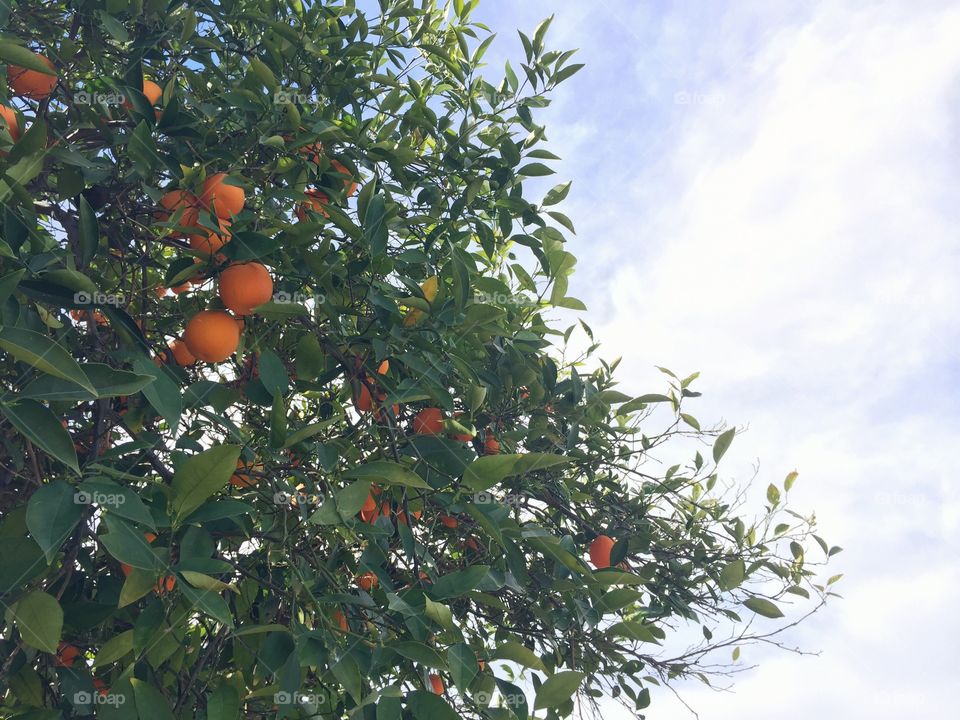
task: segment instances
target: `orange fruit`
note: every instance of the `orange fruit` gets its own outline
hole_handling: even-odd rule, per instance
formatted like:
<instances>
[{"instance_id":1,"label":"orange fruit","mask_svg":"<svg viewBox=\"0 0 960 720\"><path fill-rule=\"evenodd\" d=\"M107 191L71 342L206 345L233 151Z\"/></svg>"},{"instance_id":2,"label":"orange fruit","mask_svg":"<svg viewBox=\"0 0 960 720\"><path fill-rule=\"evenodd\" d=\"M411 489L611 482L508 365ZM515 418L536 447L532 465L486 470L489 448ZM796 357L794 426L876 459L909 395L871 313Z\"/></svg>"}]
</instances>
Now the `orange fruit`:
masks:
<instances>
[{"instance_id":1,"label":"orange fruit","mask_svg":"<svg viewBox=\"0 0 960 720\"><path fill-rule=\"evenodd\" d=\"M338 610L333 613L333 617L334 621L338 624L340 630L344 632L349 632L349 627L348 622L343 612Z\"/></svg>"},{"instance_id":2,"label":"orange fruit","mask_svg":"<svg viewBox=\"0 0 960 720\"><path fill-rule=\"evenodd\" d=\"M361 512L371 512L377 509L377 502L372 493L368 493L368 497L361 509Z\"/></svg>"},{"instance_id":3,"label":"orange fruit","mask_svg":"<svg viewBox=\"0 0 960 720\"><path fill-rule=\"evenodd\" d=\"M158 595L162 595L173 590L176 583L176 577L171 575L172 576L161 577L154 586L154 592Z\"/></svg>"},{"instance_id":4,"label":"orange fruit","mask_svg":"<svg viewBox=\"0 0 960 720\"><path fill-rule=\"evenodd\" d=\"M423 434L436 435L443 432L443 420L441 412L439 408L424 408L414 417L413 424L414 433Z\"/></svg>"},{"instance_id":5,"label":"orange fruit","mask_svg":"<svg viewBox=\"0 0 960 720\"><path fill-rule=\"evenodd\" d=\"M323 208L330 203L329 198L324 192L316 190L307 190L305 193L308 199L299 205L295 212L296 217L302 222L308 219L310 212L315 212L329 218L329 213Z\"/></svg>"},{"instance_id":6,"label":"orange fruit","mask_svg":"<svg viewBox=\"0 0 960 720\"><path fill-rule=\"evenodd\" d=\"M58 79L57 74L51 75L13 65L7 65L7 72L8 83L15 94L37 100L42 100L50 96L56 86ZM52 70L54 70L54 65L49 59L39 54L34 55Z\"/></svg>"},{"instance_id":7,"label":"orange fruit","mask_svg":"<svg viewBox=\"0 0 960 720\"><path fill-rule=\"evenodd\" d=\"M398 523L405 525L409 525L408 519L406 515L402 510L397 510L397 519ZM415 510L409 514L413 517L414 521L419 520L423 511Z\"/></svg>"},{"instance_id":8,"label":"orange fruit","mask_svg":"<svg viewBox=\"0 0 960 720\"><path fill-rule=\"evenodd\" d=\"M240 330L233 316L226 312L214 310L205 310L194 315L187 323L183 337L188 349L196 358L205 362L219 362L225 360L235 352L240 340Z\"/></svg>"},{"instance_id":9,"label":"orange fruit","mask_svg":"<svg viewBox=\"0 0 960 720\"><path fill-rule=\"evenodd\" d=\"M358 187L358 183L353 179L351 171L345 166L337 160L331 160L330 164L334 171L343 175L347 176L343 181L346 196L349 197L355 193Z\"/></svg>"},{"instance_id":10,"label":"orange fruit","mask_svg":"<svg viewBox=\"0 0 960 720\"><path fill-rule=\"evenodd\" d=\"M364 413L368 412L372 409L373 405L372 397L366 383L362 382L361 381L359 390L354 399L354 405L358 412Z\"/></svg>"},{"instance_id":11,"label":"orange fruit","mask_svg":"<svg viewBox=\"0 0 960 720\"><path fill-rule=\"evenodd\" d=\"M229 185L224 182L229 176L225 173L218 173L207 178L202 187L200 198L201 203L208 208L212 207L219 219L228 218L241 212L245 201L245 191L237 185Z\"/></svg>"},{"instance_id":12,"label":"orange fruit","mask_svg":"<svg viewBox=\"0 0 960 720\"><path fill-rule=\"evenodd\" d=\"M376 574L372 572L366 572L356 578L357 585L364 591L369 592L378 585L379 580Z\"/></svg>"},{"instance_id":13,"label":"orange fruit","mask_svg":"<svg viewBox=\"0 0 960 720\"><path fill-rule=\"evenodd\" d=\"M323 146L321 142L317 142L299 147L298 152L308 156L308 159L317 164L319 164L323 154Z\"/></svg>"},{"instance_id":14,"label":"orange fruit","mask_svg":"<svg viewBox=\"0 0 960 720\"><path fill-rule=\"evenodd\" d=\"M80 649L73 645L61 641L57 648L55 665L65 667L72 667L77 657L81 655Z\"/></svg>"},{"instance_id":15,"label":"orange fruit","mask_svg":"<svg viewBox=\"0 0 960 720\"><path fill-rule=\"evenodd\" d=\"M192 249L207 255L211 255L218 252L231 238L231 234L229 230L231 223L224 219L218 218L219 233L204 227L198 227L198 232L189 236L189 243Z\"/></svg>"},{"instance_id":16,"label":"orange fruit","mask_svg":"<svg viewBox=\"0 0 960 720\"><path fill-rule=\"evenodd\" d=\"M611 566L610 557L612 549L615 543L611 538L605 535L600 535L593 540L589 547L589 553L590 559L594 566L599 569L608 568Z\"/></svg>"},{"instance_id":17,"label":"orange fruit","mask_svg":"<svg viewBox=\"0 0 960 720\"><path fill-rule=\"evenodd\" d=\"M254 472L262 473L264 468L262 463L249 464L244 463L242 459L238 459L236 466L238 470L246 470L246 473L237 472L231 476L229 481L231 485L240 488L245 488L253 486L258 483L259 478L249 473Z\"/></svg>"},{"instance_id":18,"label":"orange fruit","mask_svg":"<svg viewBox=\"0 0 960 720\"><path fill-rule=\"evenodd\" d=\"M479 670L483 671L485 669L486 665L485 661L483 660L478 660L477 662Z\"/></svg>"},{"instance_id":19,"label":"orange fruit","mask_svg":"<svg viewBox=\"0 0 960 720\"><path fill-rule=\"evenodd\" d=\"M444 513L440 513L438 517L442 525L446 526L445 527L453 529L458 527L459 523L457 519Z\"/></svg>"},{"instance_id":20,"label":"orange fruit","mask_svg":"<svg viewBox=\"0 0 960 720\"><path fill-rule=\"evenodd\" d=\"M156 212L153 217L164 222L169 221L176 213L178 209L183 208L177 224L183 227L196 227L199 219L199 199L187 190L175 189L164 194L160 200L160 205L163 209Z\"/></svg>"},{"instance_id":21,"label":"orange fruit","mask_svg":"<svg viewBox=\"0 0 960 720\"><path fill-rule=\"evenodd\" d=\"M15 142L19 140L20 136L20 130L17 116L15 111L11 108L4 105L0 105L0 116L7 127L10 135Z\"/></svg>"},{"instance_id":22,"label":"orange fruit","mask_svg":"<svg viewBox=\"0 0 960 720\"><path fill-rule=\"evenodd\" d=\"M500 453L500 444L494 435L487 433L484 443L484 455L495 455Z\"/></svg>"},{"instance_id":23,"label":"orange fruit","mask_svg":"<svg viewBox=\"0 0 960 720\"><path fill-rule=\"evenodd\" d=\"M451 438L460 442L470 442L476 436L473 434L463 433L465 434L458 434L452 435ZM463 413L457 413L454 418L458 418L462 417Z\"/></svg>"},{"instance_id":24,"label":"orange fruit","mask_svg":"<svg viewBox=\"0 0 960 720\"><path fill-rule=\"evenodd\" d=\"M431 688L434 693L438 695L443 695L445 688L442 679L439 675L435 674L430 674L429 679L431 684Z\"/></svg>"},{"instance_id":25,"label":"orange fruit","mask_svg":"<svg viewBox=\"0 0 960 720\"><path fill-rule=\"evenodd\" d=\"M151 105L156 105L161 99L163 94L163 90L161 86L155 82L147 79L143 80L142 90Z\"/></svg>"},{"instance_id":26,"label":"orange fruit","mask_svg":"<svg viewBox=\"0 0 960 720\"><path fill-rule=\"evenodd\" d=\"M156 82L146 79L142 81L142 90L143 94L147 99L150 105L156 105L158 101L162 98L163 90ZM134 107L129 100L124 100L121 106L130 111ZM157 116L159 119L159 112Z\"/></svg>"},{"instance_id":27,"label":"orange fruit","mask_svg":"<svg viewBox=\"0 0 960 720\"><path fill-rule=\"evenodd\" d=\"M220 273L219 280L219 296L224 305L237 315L247 315L253 313L253 308L269 301L273 294L273 281L266 267L256 262L232 264Z\"/></svg>"},{"instance_id":28,"label":"orange fruit","mask_svg":"<svg viewBox=\"0 0 960 720\"><path fill-rule=\"evenodd\" d=\"M192 355L184 342L180 339L174 339L168 346L177 365L184 367L192 365L196 362L196 358Z\"/></svg>"},{"instance_id":29,"label":"orange fruit","mask_svg":"<svg viewBox=\"0 0 960 720\"><path fill-rule=\"evenodd\" d=\"M108 695L110 689L105 682L105 681L99 678L93 678L93 687L97 690L99 695L104 696Z\"/></svg>"}]
</instances>

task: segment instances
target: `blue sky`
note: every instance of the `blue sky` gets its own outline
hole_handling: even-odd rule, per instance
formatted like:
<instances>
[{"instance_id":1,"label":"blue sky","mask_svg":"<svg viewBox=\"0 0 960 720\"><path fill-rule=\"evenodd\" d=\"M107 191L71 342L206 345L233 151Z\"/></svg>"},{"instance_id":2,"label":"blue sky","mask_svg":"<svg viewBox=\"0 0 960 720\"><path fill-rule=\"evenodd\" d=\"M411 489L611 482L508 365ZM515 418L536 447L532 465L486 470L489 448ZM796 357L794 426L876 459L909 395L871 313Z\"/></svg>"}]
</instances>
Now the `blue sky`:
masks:
<instances>
[{"instance_id":1,"label":"blue sky","mask_svg":"<svg viewBox=\"0 0 960 720\"><path fill-rule=\"evenodd\" d=\"M726 477L749 479L758 467L757 489L797 468L801 475L791 499L798 510L815 510L826 539L847 548L835 561L843 597L787 638L819 658L745 648L744 661L761 666L741 676L730 692L719 693L691 683L678 688L682 698L706 719L946 718L959 657L960 621L953 607L960 592L960 496L952 467L960 427L958 367L960 292L958 122L960 87L960 6L945 0L671 3L483 0L474 16L500 34L488 55L490 77L499 76L504 58L522 55L515 28L530 32L547 14L556 14L548 45L577 48L586 68L565 84L539 119L547 124L552 150L563 157L556 177L575 181L564 210L578 226L569 248L580 260L569 290L591 308L587 316L608 357L623 356L620 374L626 392L658 391L660 364L681 372L702 371L697 417L748 427L724 460ZM692 717L669 692L656 693L650 717L668 720ZM610 703L605 720L633 717Z\"/></svg>"}]
</instances>

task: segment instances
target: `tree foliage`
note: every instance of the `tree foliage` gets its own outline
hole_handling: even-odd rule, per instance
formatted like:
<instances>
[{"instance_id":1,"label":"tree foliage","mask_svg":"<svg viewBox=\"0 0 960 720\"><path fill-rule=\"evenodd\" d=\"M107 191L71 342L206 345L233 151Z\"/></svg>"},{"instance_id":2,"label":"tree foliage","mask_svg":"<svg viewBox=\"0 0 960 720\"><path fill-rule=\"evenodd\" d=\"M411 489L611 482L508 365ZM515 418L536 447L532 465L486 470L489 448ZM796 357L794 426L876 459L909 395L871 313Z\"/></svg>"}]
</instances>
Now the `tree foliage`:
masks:
<instances>
[{"instance_id":1,"label":"tree foliage","mask_svg":"<svg viewBox=\"0 0 960 720\"><path fill-rule=\"evenodd\" d=\"M564 351L575 328L555 329L550 312L584 309L566 290L576 260L564 245L574 223L558 210L569 183L534 198L555 159L535 118L553 88L581 67L545 44L549 21L520 38L522 59L494 85L479 74L491 34L470 20L471 2L388 0L366 4L288 0L63 0L3 3L0 60L7 65L0 156L0 361L2 680L4 717L207 718L297 717L391 719L564 717L606 692L640 711L650 702L650 688L673 678L727 672L714 656L757 640L773 642L782 626L753 620L780 617L787 598L817 608L828 593L813 569L836 551L814 534L814 520L785 509L784 498L796 475L771 488L759 518L745 514L745 489L719 480L716 466L734 438L733 430L703 429L689 412L694 378L665 373L663 393L630 397L617 389L613 364ZM233 322L182 336L197 312L230 306L225 269L254 261L265 265L273 281L230 343ZM702 625L703 642L675 651L673 629ZM49 95L23 90L26 77L43 85L50 72L34 53L51 59L57 83ZM190 363L202 343L226 344L226 361ZM232 291L261 293L258 282L243 279Z\"/></svg>"}]
</instances>

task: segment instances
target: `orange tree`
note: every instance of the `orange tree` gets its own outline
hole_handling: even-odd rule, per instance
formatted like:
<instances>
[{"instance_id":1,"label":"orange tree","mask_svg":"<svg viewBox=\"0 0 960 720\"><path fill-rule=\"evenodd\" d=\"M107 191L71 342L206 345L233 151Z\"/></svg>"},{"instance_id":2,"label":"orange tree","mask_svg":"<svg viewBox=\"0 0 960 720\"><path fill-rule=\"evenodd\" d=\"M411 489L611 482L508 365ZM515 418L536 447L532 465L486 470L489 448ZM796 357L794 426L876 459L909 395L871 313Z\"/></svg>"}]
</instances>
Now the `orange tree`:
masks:
<instances>
[{"instance_id":1,"label":"orange tree","mask_svg":"<svg viewBox=\"0 0 960 720\"><path fill-rule=\"evenodd\" d=\"M522 40L522 61L494 85L477 74L491 35L469 20L471 4L383 0L362 12L352 1L321 3L296 0L55 0L1 4L0 61L6 65L0 116L0 352L2 703L4 717L207 718L297 717L391 719L564 717L606 693L641 711L659 682L732 670L713 654L775 637L787 622L753 625L755 614L777 619L787 597L816 610L829 592L813 568L837 551L814 534L813 520L783 508L793 474L749 517L742 488L718 482L716 467L735 431L702 429L688 410L693 379L666 374L664 393L631 397L614 388L613 365L563 353L570 334L547 324L552 308L583 309L566 291L575 258L564 248L573 223L557 209L569 185L530 197L553 159L534 116L557 84L578 70L569 53L545 49L546 22ZM702 625L702 639L678 650L671 627Z\"/></svg>"}]
</instances>

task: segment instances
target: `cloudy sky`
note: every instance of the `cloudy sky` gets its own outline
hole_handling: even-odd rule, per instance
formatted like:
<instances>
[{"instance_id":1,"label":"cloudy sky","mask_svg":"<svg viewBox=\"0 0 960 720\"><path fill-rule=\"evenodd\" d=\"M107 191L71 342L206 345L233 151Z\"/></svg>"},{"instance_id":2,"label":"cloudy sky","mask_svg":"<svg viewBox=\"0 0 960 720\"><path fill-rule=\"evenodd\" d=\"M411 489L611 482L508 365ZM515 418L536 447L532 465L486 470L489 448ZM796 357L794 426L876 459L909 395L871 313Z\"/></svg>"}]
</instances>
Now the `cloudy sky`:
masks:
<instances>
[{"instance_id":1,"label":"cloudy sky","mask_svg":"<svg viewBox=\"0 0 960 720\"><path fill-rule=\"evenodd\" d=\"M543 0L484 0L475 16L500 34L490 53L490 77L501 71L503 57L520 58L516 27L531 31L540 20L555 12L549 45L578 48L587 67L566 84L541 117L560 162L558 177L575 181L565 209L579 227L570 247L580 260L570 293L584 300L606 357L622 356L623 388L636 393L660 390L659 364L684 373L702 371L698 418L749 426L723 461L727 476L748 478L759 465L758 487L800 470L791 501L800 510L816 509L823 536L846 549L835 561L843 597L787 638L819 658L746 649L744 659L762 666L742 676L731 692L720 693L692 684L678 686L681 696L706 720L947 718L960 657L960 620L952 605L960 594L960 495L952 466L960 425L960 244L957 233L960 210L960 6L951 0L666 2ZM648 717L670 720L692 717L669 692L657 692ZM633 717L611 705L605 720Z\"/></svg>"}]
</instances>

